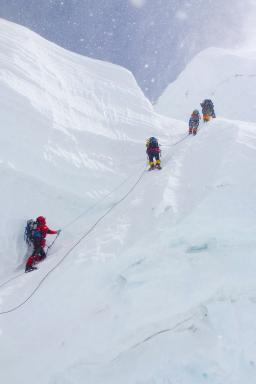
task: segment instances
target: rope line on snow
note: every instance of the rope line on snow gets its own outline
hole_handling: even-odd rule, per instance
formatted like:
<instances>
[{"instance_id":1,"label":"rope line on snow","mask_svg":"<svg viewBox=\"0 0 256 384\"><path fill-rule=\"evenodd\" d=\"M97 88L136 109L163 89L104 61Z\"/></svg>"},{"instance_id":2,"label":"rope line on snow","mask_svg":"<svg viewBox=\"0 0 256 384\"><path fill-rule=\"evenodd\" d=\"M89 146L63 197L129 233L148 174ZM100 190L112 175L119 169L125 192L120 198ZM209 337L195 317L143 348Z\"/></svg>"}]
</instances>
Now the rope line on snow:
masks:
<instances>
[{"instance_id":1,"label":"rope line on snow","mask_svg":"<svg viewBox=\"0 0 256 384\"><path fill-rule=\"evenodd\" d=\"M127 181L133 177L133 174L131 174L123 181L112 190L104 196L94 204L89 207L83 212L65 225L62 229L63 230L67 228L71 225L73 224L90 211L94 209L95 207L99 205L106 199L123 186ZM23 275L23 273L21 273L17 275L0 284L0 289L11 281ZM180 140L172 144L168 145L160 145L166 147L170 147L175 146L187 138L188 135L187 135ZM47 252L49 251L49 247L50 249L56 240L56 238L51 245L47 247ZM167 162L168 162L170 158L168 158Z\"/></svg>"},{"instance_id":2,"label":"rope line on snow","mask_svg":"<svg viewBox=\"0 0 256 384\"><path fill-rule=\"evenodd\" d=\"M24 273L23 271L22 273L20 273L12 277L6 281L1 284L0 287L1 288L2 287L11 281L16 279L21 276L25 274Z\"/></svg>"},{"instance_id":3,"label":"rope line on snow","mask_svg":"<svg viewBox=\"0 0 256 384\"><path fill-rule=\"evenodd\" d=\"M62 231L77 221L82 217L86 215L89 211L93 209L97 206L101 204L104 200L110 196L124 185L127 181L133 177L134 173L132 174L131 174L124 180L112 190L100 199L94 204L87 208L87 209L74 219L66 224L65 226L61 228ZM6 281L0 284L0 289L11 281L16 279L24 274L24 272L14 276ZM49 250L53 245L57 239L58 235L54 240L50 245L51 246L45 245L47 246L47 250L46 254L47 254Z\"/></svg>"},{"instance_id":4,"label":"rope line on snow","mask_svg":"<svg viewBox=\"0 0 256 384\"><path fill-rule=\"evenodd\" d=\"M141 180L145 173L145 168L143 168L143 170L136 181L124 196L116 202L98 219L96 221L82 237L76 242L74 244L64 255L53 268L50 269L46 274L39 282L38 284L31 293L24 301L10 309L9 310L1 311L0 314L1 315L7 314L15 311L27 303L34 295L39 289L43 283L51 273L59 267L59 266L70 253L86 238L103 219L117 206L127 198L130 193L134 190Z\"/></svg>"},{"instance_id":5,"label":"rope line on snow","mask_svg":"<svg viewBox=\"0 0 256 384\"><path fill-rule=\"evenodd\" d=\"M127 198L130 193L134 190L141 180L145 173L145 169L143 166L143 170L136 181L124 196L112 205L89 229L64 255L55 266L48 271L44 277L40 280L38 284L28 297L22 302L18 305L13 307L8 310L0 312L0 316L1 315L7 314L15 311L27 303L34 295L39 289L43 283L53 271L57 269L59 266L74 249L86 238L103 219L117 206ZM113 193L123 185L127 180L131 178L130 176L112 191L92 207L94 207L99 204L103 200ZM9 282L23 275L23 273L12 278L0 285L0 288L7 284ZM180 140L170 145L170 147L176 146L181 142L185 140L189 135L187 135ZM89 209L93 209L90 206L87 210L74 220L74 222L78 220L78 218L82 217ZM70 225L70 223L67 224Z\"/></svg>"},{"instance_id":6,"label":"rope line on snow","mask_svg":"<svg viewBox=\"0 0 256 384\"><path fill-rule=\"evenodd\" d=\"M75 218L66 224L62 229L63 230L67 228L71 225L78 221L78 220L103 202L106 199L110 196L115 192L121 188L124 184L134 176L134 173L133 173L130 175L117 186L112 190L104 196L94 204L89 207ZM144 163L144 160L143 161Z\"/></svg>"},{"instance_id":7,"label":"rope line on snow","mask_svg":"<svg viewBox=\"0 0 256 384\"><path fill-rule=\"evenodd\" d=\"M185 140L192 135L186 134L183 138L176 142L168 146L169 147L173 147L179 144ZM165 157L165 163L168 163L173 156L173 153L171 153L166 156Z\"/></svg>"},{"instance_id":8,"label":"rope line on snow","mask_svg":"<svg viewBox=\"0 0 256 384\"><path fill-rule=\"evenodd\" d=\"M183 138L178 141L174 143L169 145L165 144L159 145L162 147L172 147L177 145L181 142L185 140L185 139L191 135L187 134L183 137Z\"/></svg>"},{"instance_id":9,"label":"rope line on snow","mask_svg":"<svg viewBox=\"0 0 256 384\"><path fill-rule=\"evenodd\" d=\"M137 348L141 345L162 334L175 331L176 329L190 321L196 316L194 315L192 315L182 320L171 327L158 331L153 334L152 334L141 341L140 341L119 353L115 358L111 360L112 362L115 361L120 358L120 356L129 351Z\"/></svg>"},{"instance_id":10,"label":"rope line on snow","mask_svg":"<svg viewBox=\"0 0 256 384\"><path fill-rule=\"evenodd\" d=\"M143 340L139 342L138 342L131 347L129 348L131 349L135 349L141 345L160 335L164 333L167 333L173 331L177 328L193 319L194 316L191 316L179 322L173 326L173 327L161 330L154 333L147 337Z\"/></svg>"},{"instance_id":11,"label":"rope line on snow","mask_svg":"<svg viewBox=\"0 0 256 384\"><path fill-rule=\"evenodd\" d=\"M153 333L122 351L111 360L112 362L116 360L121 356L127 352L137 348L142 345L163 334L176 331L180 327L194 319L198 318L202 321L208 317L208 311L206 305L206 303L210 300L205 300L204 303L195 307L196 311L191 312L191 310L189 310L189 314L181 320L177 322L168 328L162 329Z\"/></svg>"},{"instance_id":12,"label":"rope line on snow","mask_svg":"<svg viewBox=\"0 0 256 384\"><path fill-rule=\"evenodd\" d=\"M132 174L129 176L116 187L97 202L91 206L79 215L74 219L66 224L62 229L63 230L70 226L72 224L79 220L82 216L86 215L89 211L93 209L97 206L101 204L104 200L110 196L124 185L127 181L133 177L133 174ZM186 139L189 135L187 133L183 138L176 142L172 144L168 145L162 145L168 147L172 147L177 145Z\"/></svg>"}]
</instances>

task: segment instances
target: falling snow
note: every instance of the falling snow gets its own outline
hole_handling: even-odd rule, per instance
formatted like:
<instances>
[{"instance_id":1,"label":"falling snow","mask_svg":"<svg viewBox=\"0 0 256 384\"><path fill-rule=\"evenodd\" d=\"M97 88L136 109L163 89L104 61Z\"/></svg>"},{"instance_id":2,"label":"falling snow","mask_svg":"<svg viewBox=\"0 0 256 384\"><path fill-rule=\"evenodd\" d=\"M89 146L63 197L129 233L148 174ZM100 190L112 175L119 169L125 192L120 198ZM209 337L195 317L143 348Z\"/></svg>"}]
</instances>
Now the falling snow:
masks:
<instances>
[{"instance_id":1,"label":"falling snow","mask_svg":"<svg viewBox=\"0 0 256 384\"><path fill-rule=\"evenodd\" d=\"M184 20L188 18L188 16L185 12L180 10L180 11L177 12L175 16L176 16L176 18L180 20Z\"/></svg>"},{"instance_id":2,"label":"falling snow","mask_svg":"<svg viewBox=\"0 0 256 384\"><path fill-rule=\"evenodd\" d=\"M221 0L130 0L99 0L95 1L91 0L1 0L0 17L22 24L37 32L47 39L78 53L115 63L125 67L132 71L142 89L151 100L156 100L169 83L177 78L180 72L193 57L197 53L208 46L233 46L239 44L248 36L255 36L255 8L251 0L229 0L225 1ZM151 66L145 68L145 62ZM254 26L249 28L248 23ZM154 76L155 82L151 81Z\"/></svg>"},{"instance_id":3,"label":"falling snow","mask_svg":"<svg viewBox=\"0 0 256 384\"><path fill-rule=\"evenodd\" d=\"M146 0L129 0L131 5L137 8L141 8L146 4Z\"/></svg>"}]
</instances>

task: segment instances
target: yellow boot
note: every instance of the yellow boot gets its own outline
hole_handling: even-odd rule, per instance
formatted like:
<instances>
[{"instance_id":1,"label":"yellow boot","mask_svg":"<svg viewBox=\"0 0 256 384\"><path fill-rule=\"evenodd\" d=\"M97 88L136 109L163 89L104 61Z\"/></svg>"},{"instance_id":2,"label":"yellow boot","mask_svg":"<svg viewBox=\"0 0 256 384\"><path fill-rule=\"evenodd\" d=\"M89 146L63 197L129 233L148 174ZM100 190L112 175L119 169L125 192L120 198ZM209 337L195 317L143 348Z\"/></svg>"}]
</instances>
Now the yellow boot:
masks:
<instances>
[{"instance_id":1,"label":"yellow boot","mask_svg":"<svg viewBox=\"0 0 256 384\"><path fill-rule=\"evenodd\" d=\"M160 164L161 163L160 160L156 160L156 163L155 168L159 169L163 169L162 168Z\"/></svg>"},{"instance_id":2,"label":"yellow boot","mask_svg":"<svg viewBox=\"0 0 256 384\"><path fill-rule=\"evenodd\" d=\"M149 167L148 171L149 169L149 171L154 169L155 167L154 162L149 162L150 167Z\"/></svg>"}]
</instances>

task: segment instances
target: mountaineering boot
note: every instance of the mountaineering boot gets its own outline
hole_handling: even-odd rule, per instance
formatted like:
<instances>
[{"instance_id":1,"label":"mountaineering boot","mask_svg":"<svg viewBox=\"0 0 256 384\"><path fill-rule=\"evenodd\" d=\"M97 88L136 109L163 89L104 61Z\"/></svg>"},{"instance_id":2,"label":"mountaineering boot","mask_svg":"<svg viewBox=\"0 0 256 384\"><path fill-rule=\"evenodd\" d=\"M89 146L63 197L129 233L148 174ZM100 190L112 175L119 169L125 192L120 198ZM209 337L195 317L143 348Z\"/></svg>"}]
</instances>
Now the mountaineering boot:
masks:
<instances>
[{"instance_id":1,"label":"mountaineering boot","mask_svg":"<svg viewBox=\"0 0 256 384\"><path fill-rule=\"evenodd\" d=\"M159 159L157 160L156 161L155 168L160 169L161 169L161 167L160 162L161 164L160 159Z\"/></svg>"},{"instance_id":2,"label":"mountaineering boot","mask_svg":"<svg viewBox=\"0 0 256 384\"><path fill-rule=\"evenodd\" d=\"M205 122L209 122L211 117L207 114L203 114L203 121Z\"/></svg>"},{"instance_id":3,"label":"mountaineering boot","mask_svg":"<svg viewBox=\"0 0 256 384\"><path fill-rule=\"evenodd\" d=\"M149 161L149 166L150 166L148 170L150 171L154 169L155 167L155 165L153 161Z\"/></svg>"},{"instance_id":4,"label":"mountaineering boot","mask_svg":"<svg viewBox=\"0 0 256 384\"><path fill-rule=\"evenodd\" d=\"M37 269L34 265L35 261L35 258L32 254L28 259L26 264L25 271L25 272L29 272L34 270Z\"/></svg>"},{"instance_id":5,"label":"mountaineering boot","mask_svg":"<svg viewBox=\"0 0 256 384\"><path fill-rule=\"evenodd\" d=\"M26 266L25 273L31 272L32 271L37 270L37 267L31 266Z\"/></svg>"}]
</instances>

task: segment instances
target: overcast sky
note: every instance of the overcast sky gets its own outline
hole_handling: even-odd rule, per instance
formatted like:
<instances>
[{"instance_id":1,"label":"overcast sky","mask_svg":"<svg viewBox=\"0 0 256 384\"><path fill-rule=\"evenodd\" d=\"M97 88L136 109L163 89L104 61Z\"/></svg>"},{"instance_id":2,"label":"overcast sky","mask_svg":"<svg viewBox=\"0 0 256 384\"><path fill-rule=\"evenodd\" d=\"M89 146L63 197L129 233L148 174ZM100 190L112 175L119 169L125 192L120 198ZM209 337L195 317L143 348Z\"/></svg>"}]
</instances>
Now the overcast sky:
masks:
<instances>
[{"instance_id":1,"label":"overcast sky","mask_svg":"<svg viewBox=\"0 0 256 384\"><path fill-rule=\"evenodd\" d=\"M0 17L25 25L50 40L66 48L85 55L119 64L131 70L146 95L154 101L169 83L174 80L191 58L199 51L210 46L221 46L234 47L242 43L248 35L248 25L254 25L255 7L255 0L84 0L0 0Z\"/></svg>"}]
</instances>

